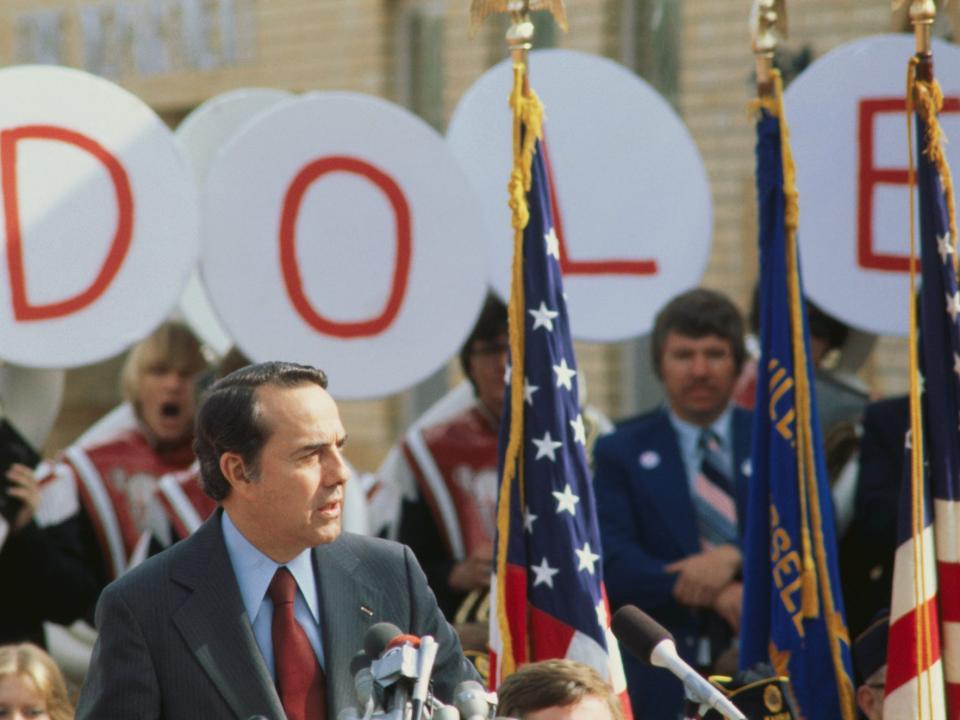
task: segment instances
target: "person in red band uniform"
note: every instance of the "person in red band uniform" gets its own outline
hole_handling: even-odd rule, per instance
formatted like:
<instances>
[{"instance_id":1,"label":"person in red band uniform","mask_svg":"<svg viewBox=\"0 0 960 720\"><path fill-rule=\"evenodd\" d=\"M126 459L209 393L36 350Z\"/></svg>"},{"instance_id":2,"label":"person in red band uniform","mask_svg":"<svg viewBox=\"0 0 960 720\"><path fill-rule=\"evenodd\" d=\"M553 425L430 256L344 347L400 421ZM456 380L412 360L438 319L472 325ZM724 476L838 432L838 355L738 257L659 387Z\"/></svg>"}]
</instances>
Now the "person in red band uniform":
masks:
<instances>
[{"instance_id":1,"label":"person in red band uniform","mask_svg":"<svg viewBox=\"0 0 960 720\"><path fill-rule=\"evenodd\" d=\"M0 575L37 590L26 597L0 599L0 637L7 641L25 638L41 640L39 624L46 619L67 624L89 613L101 587L138 562L181 538L183 531L178 512L187 505L165 502L158 486L162 476L186 470L195 461L192 446L196 380L206 365L199 342L185 325L168 321L132 349L123 368L121 382L123 393L133 410L133 417L66 449L56 461L39 469L39 483L30 476L16 480L23 491L35 497L0 550ZM205 518L215 505L200 493L179 487L194 512Z\"/></svg>"}]
</instances>

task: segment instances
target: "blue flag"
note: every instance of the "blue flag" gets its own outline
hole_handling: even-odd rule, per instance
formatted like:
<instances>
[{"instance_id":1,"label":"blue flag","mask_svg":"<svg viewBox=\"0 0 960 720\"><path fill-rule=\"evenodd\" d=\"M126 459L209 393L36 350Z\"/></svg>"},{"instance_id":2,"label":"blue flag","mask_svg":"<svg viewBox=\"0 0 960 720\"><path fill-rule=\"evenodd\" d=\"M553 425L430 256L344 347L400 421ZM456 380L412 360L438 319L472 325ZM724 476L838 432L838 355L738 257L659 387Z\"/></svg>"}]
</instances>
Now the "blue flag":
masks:
<instances>
[{"instance_id":1,"label":"blue flag","mask_svg":"<svg viewBox=\"0 0 960 720\"><path fill-rule=\"evenodd\" d=\"M796 243L796 198L784 192L785 175L792 186L792 164L777 114L764 107L757 123L757 186L759 210L761 359L759 363L753 433L753 476L749 491L744 544L744 598L740 659L742 669L769 659L780 674L789 675L791 689L805 718L852 720L855 714L849 642L840 594L833 512L814 397L808 334Z\"/></svg>"}]
</instances>

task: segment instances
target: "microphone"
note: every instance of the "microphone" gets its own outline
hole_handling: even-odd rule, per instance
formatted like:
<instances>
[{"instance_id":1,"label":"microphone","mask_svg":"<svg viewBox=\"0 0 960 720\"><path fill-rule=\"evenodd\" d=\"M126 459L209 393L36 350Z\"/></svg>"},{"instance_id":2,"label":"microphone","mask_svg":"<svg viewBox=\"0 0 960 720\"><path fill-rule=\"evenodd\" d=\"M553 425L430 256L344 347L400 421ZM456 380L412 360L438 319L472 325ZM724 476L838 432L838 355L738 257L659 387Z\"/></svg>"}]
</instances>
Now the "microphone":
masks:
<instances>
[{"instance_id":1,"label":"microphone","mask_svg":"<svg viewBox=\"0 0 960 720\"><path fill-rule=\"evenodd\" d=\"M363 640L363 649L365 653L369 658L374 659L378 658L383 653L387 646L393 639L402 634L401 630L394 624L386 622L380 622L371 626L367 631Z\"/></svg>"},{"instance_id":2,"label":"microphone","mask_svg":"<svg viewBox=\"0 0 960 720\"><path fill-rule=\"evenodd\" d=\"M651 617L633 605L626 605L615 613L611 621L611 629L616 638L635 656L645 663L668 670L681 680L690 699L709 706L726 717L735 720L747 720L745 715L722 693L701 676L678 656L673 636Z\"/></svg>"},{"instance_id":3,"label":"microphone","mask_svg":"<svg viewBox=\"0 0 960 720\"><path fill-rule=\"evenodd\" d=\"M454 704L462 720L488 720L490 712L490 700L488 694L480 683L474 680L466 680L457 685L454 695Z\"/></svg>"},{"instance_id":4,"label":"microphone","mask_svg":"<svg viewBox=\"0 0 960 720\"><path fill-rule=\"evenodd\" d=\"M439 647L435 639L428 635L418 639L418 648L416 672L417 676L411 693L412 709L412 720L418 720L420 716L428 697L429 685L431 679L433 667Z\"/></svg>"},{"instance_id":5,"label":"microphone","mask_svg":"<svg viewBox=\"0 0 960 720\"><path fill-rule=\"evenodd\" d=\"M363 720L370 720L375 710L376 702L376 688L371 668L371 659L361 650L351 659L350 672L354 679L354 686L359 710L363 713Z\"/></svg>"}]
</instances>

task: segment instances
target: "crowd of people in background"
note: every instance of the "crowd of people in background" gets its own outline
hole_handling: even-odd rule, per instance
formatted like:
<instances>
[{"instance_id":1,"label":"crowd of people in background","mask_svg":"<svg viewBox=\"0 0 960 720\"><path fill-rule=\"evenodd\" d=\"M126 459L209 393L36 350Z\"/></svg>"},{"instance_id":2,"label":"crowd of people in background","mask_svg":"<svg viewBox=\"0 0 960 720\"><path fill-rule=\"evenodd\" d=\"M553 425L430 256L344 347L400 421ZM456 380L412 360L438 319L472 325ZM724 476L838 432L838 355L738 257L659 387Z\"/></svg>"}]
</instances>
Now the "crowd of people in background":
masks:
<instances>
[{"instance_id":1,"label":"crowd of people in background","mask_svg":"<svg viewBox=\"0 0 960 720\"><path fill-rule=\"evenodd\" d=\"M585 412L603 548L603 568L612 611L625 604L638 605L673 633L682 657L704 673L734 673L742 600L741 523L750 476L751 417L757 363L743 317L731 301L718 292L698 288L675 297L658 314L652 336L652 363L665 397L663 405L613 428L597 411ZM67 687L58 669L41 648L49 643L44 623L86 623L94 634L94 608L104 587L147 559L195 533L224 499L200 483L195 451L194 415L200 393L211 380L247 363L234 351L217 370L207 365L199 342L185 325L168 321L130 352L120 378L126 404L37 470L16 464L7 471L9 494L23 503L0 550L0 575L6 588L30 588L0 595L0 717L72 718ZM441 608L480 674L485 674L489 599L498 486L497 451L509 349L506 306L491 296L459 355L473 397L434 422L414 425L399 441L392 470L365 483L370 500L393 498L376 529L411 547ZM903 441L908 424L906 398L871 401L856 381L831 371L828 357L843 350L849 329L811 305L809 319L817 401L833 491L847 618L860 680L857 702L870 720L880 717L884 670L877 644L890 595ZM587 705L591 718L620 720L619 706L602 679L574 665L559 663L520 671L502 689L501 715L538 720L557 720L543 708ZM629 694L639 718L677 718L684 698L678 680L624 655ZM72 677L74 697L82 675Z\"/></svg>"}]
</instances>

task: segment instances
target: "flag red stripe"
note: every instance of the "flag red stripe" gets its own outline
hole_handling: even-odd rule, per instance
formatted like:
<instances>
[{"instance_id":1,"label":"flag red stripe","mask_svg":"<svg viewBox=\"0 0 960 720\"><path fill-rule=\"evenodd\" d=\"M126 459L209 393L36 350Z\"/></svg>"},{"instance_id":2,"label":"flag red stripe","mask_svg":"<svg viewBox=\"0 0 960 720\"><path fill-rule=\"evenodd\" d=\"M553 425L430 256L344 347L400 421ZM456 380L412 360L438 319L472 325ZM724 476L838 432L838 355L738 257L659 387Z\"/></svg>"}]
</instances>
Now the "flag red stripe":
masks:
<instances>
[{"instance_id":1,"label":"flag red stripe","mask_svg":"<svg viewBox=\"0 0 960 720\"><path fill-rule=\"evenodd\" d=\"M942 622L960 622L960 563L938 562L938 579L939 593L943 600L941 604Z\"/></svg>"},{"instance_id":2,"label":"flag red stripe","mask_svg":"<svg viewBox=\"0 0 960 720\"><path fill-rule=\"evenodd\" d=\"M888 695L926 670L934 663L940 659L940 649L939 626L937 619L936 594L926 602L931 622L931 654L930 664L926 664L918 671L917 662L916 607L891 624L888 642L888 666L885 693Z\"/></svg>"},{"instance_id":3,"label":"flag red stripe","mask_svg":"<svg viewBox=\"0 0 960 720\"><path fill-rule=\"evenodd\" d=\"M512 653L516 668L527 661L527 640L528 636L527 617L527 573L524 567L511 564L507 564L505 571L505 606L508 618L512 643Z\"/></svg>"},{"instance_id":4,"label":"flag red stripe","mask_svg":"<svg viewBox=\"0 0 960 720\"><path fill-rule=\"evenodd\" d=\"M960 720L960 683L946 683L945 685L947 698L948 720Z\"/></svg>"}]
</instances>

